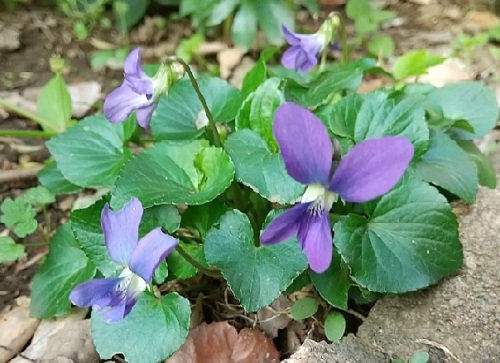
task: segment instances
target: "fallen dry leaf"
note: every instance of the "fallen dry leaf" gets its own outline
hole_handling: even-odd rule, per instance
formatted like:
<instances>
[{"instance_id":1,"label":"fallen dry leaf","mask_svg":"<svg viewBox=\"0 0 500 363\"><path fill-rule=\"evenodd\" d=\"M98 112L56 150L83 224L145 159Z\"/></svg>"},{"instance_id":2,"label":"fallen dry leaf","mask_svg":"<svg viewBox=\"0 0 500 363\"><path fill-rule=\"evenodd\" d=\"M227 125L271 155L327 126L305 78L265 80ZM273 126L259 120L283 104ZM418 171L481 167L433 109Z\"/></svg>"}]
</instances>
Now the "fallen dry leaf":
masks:
<instances>
[{"instance_id":1,"label":"fallen dry leaf","mask_svg":"<svg viewBox=\"0 0 500 363\"><path fill-rule=\"evenodd\" d=\"M180 349L171 357L164 362L167 363L275 363L279 362L280 355L276 348L271 340L267 338L259 331L254 329L242 329L239 334L233 326L226 322L218 322L209 324L203 323L191 331L186 341Z\"/></svg>"},{"instance_id":2,"label":"fallen dry leaf","mask_svg":"<svg viewBox=\"0 0 500 363\"><path fill-rule=\"evenodd\" d=\"M220 65L220 74L221 78L225 79L229 78L231 74L233 69L240 63L242 58L246 51L242 49L238 48L228 48L217 53L217 59Z\"/></svg>"},{"instance_id":3,"label":"fallen dry leaf","mask_svg":"<svg viewBox=\"0 0 500 363\"><path fill-rule=\"evenodd\" d=\"M466 30L473 32L479 32L487 30L500 24L500 18L493 13L486 11L470 11L465 17L463 25Z\"/></svg>"},{"instance_id":4,"label":"fallen dry leaf","mask_svg":"<svg viewBox=\"0 0 500 363\"><path fill-rule=\"evenodd\" d=\"M267 306L257 311L257 315L259 322L259 328L269 336L275 338L278 336L278 331L287 327L289 323L293 320L289 314L286 310L291 307L292 303L286 295L282 295L277 299L269 306Z\"/></svg>"}]
</instances>

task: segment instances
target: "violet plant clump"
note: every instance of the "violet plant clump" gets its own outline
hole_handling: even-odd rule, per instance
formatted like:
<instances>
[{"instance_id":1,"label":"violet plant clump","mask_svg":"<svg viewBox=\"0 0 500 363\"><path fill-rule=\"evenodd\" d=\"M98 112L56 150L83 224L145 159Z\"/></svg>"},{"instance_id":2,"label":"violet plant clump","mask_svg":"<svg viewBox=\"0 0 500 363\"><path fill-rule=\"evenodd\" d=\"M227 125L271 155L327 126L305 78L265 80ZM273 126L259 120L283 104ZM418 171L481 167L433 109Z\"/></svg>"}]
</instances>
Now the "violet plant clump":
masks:
<instances>
[{"instance_id":1,"label":"violet plant clump","mask_svg":"<svg viewBox=\"0 0 500 363\"><path fill-rule=\"evenodd\" d=\"M379 67L375 59L342 60L329 65L326 49L344 29L338 14L325 20L316 35L295 34L283 28L290 48L284 52L282 64L296 72L269 65L263 56L245 76L241 90L218 77L203 75L195 77L188 63L172 58L151 78L142 69L139 49L132 50L125 62L123 83L106 97L103 114L90 115L46 142L53 159L39 175L40 184L55 195L98 189L103 197L88 207L71 211L69 220L51 238L49 254L34 279L30 314L44 319L69 313L72 305L90 307L94 345L104 360L120 352L130 363L154 363L168 358L182 346L190 329L191 303L200 297L192 292L208 293L207 276L228 289L247 312L257 312L281 296L302 289L312 297L321 296L327 309L314 310L318 324L341 320L353 289L365 295L414 291L434 284L459 270L463 259L456 218L449 201L459 199L472 204L480 184L494 189L497 178L489 160L476 147L474 141L490 132L498 120L498 105L492 92L478 82L464 82L438 87L405 82L441 60L425 52L397 58L393 69ZM358 92L364 79L382 74L393 83L367 93ZM20 208L2 206L2 218L14 227L26 219ZM149 130L136 130L134 120L122 122L135 112L136 123ZM323 66L316 67L320 56Z\"/></svg>"}]
</instances>

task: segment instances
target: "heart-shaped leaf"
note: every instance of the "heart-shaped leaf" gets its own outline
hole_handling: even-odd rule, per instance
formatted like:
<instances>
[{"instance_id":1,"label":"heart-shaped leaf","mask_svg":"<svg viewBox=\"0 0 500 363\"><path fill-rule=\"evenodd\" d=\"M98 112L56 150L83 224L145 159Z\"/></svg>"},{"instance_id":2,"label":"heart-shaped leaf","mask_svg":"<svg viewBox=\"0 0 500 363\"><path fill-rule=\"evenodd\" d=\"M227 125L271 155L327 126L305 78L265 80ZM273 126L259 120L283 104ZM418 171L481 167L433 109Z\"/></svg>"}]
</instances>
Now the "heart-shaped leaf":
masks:
<instances>
[{"instance_id":1,"label":"heart-shaped leaf","mask_svg":"<svg viewBox=\"0 0 500 363\"><path fill-rule=\"evenodd\" d=\"M164 204L185 204L196 205L206 203L214 199L224 191L232 182L234 175L234 166L229 157L221 148L207 147L205 141L194 141L186 144L179 144L164 142L156 144L142 153L137 155L125 165L112 194L111 205L115 209L120 208L134 196L140 200L145 208L155 205Z\"/></svg>"},{"instance_id":2,"label":"heart-shaped leaf","mask_svg":"<svg viewBox=\"0 0 500 363\"><path fill-rule=\"evenodd\" d=\"M151 129L155 138L159 140L193 140L203 133L203 130L196 126L196 121L204 111L197 94L189 80L182 80L175 83L168 95L161 98L151 121ZM242 101L240 93L235 87L231 86L225 81L221 79L208 77L202 77L197 80L202 94L205 98L215 122L224 122L229 121L235 118Z\"/></svg>"},{"instance_id":3,"label":"heart-shaped leaf","mask_svg":"<svg viewBox=\"0 0 500 363\"><path fill-rule=\"evenodd\" d=\"M279 244L267 246L256 246L252 226L247 216L237 210L232 210L223 215L219 221L207 235L205 242L205 255L208 264L219 268L234 294L246 311L256 311L261 308L268 305L278 297L307 266L307 260L296 239L292 238L285 242Z\"/></svg>"},{"instance_id":4,"label":"heart-shaped leaf","mask_svg":"<svg viewBox=\"0 0 500 363\"><path fill-rule=\"evenodd\" d=\"M455 272L461 265L463 257L461 245L458 236L458 227L456 218L447 201L436 189L412 176L406 175L398 185L387 194L372 202L363 204L363 208L368 217L352 214L344 217L335 224L334 243L351 269L351 277L360 285L372 291L398 293L417 290L435 283L440 279Z\"/></svg>"},{"instance_id":5,"label":"heart-shaped leaf","mask_svg":"<svg viewBox=\"0 0 500 363\"><path fill-rule=\"evenodd\" d=\"M303 194L304 186L296 181L288 175L281 155L270 151L268 145L256 132L246 129L231 134L226 141L225 147L235 166L235 171L236 179L249 187L256 192L272 202L283 204L295 202Z\"/></svg>"},{"instance_id":6,"label":"heart-shaped leaf","mask_svg":"<svg viewBox=\"0 0 500 363\"><path fill-rule=\"evenodd\" d=\"M148 293L143 293L128 316L119 322L105 323L101 317L102 313L92 311L92 335L96 349L102 359L108 359L117 354L122 353L127 361L131 363L155 363L166 359L179 349L186 339L189 331L190 317L190 302L176 293L171 293L158 299Z\"/></svg>"},{"instance_id":7,"label":"heart-shaped leaf","mask_svg":"<svg viewBox=\"0 0 500 363\"><path fill-rule=\"evenodd\" d=\"M102 114L98 116L89 116L64 132L47 142L47 146L55 159L58 167L65 179L76 185L84 187L108 186L113 185L123 165L130 155L129 150L123 147L124 138L123 125L110 123Z\"/></svg>"}]
</instances>

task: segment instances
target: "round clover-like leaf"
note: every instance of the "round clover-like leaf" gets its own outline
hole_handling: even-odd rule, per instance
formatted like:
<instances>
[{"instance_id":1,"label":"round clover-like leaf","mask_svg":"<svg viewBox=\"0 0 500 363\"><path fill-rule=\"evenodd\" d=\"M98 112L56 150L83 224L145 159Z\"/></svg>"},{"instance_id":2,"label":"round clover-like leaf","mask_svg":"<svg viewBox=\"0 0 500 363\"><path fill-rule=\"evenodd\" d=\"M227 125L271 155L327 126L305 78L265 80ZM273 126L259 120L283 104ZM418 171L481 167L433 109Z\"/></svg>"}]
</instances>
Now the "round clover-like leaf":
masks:
<instances>
[{"instance_id":1,"label":"round clover-like leaf","mask_svg":"<svg viewBox=\"0 0 500 363\"><path fill-rule=\"evenodd\" d=\"M457 220L445 198L434 187L407 174L394 189L377 200L362 205L368 217L352 214L345 217L335 224L334 243L351 269L351 277L360 285L372 291L398 293L417 290L435 283L440 279L454 272L461 266L463 258L462 247L459 240Z\"/></svg>"},{"instance_id":2,"label":"round clover-like leaf","mask_svg":"<svg viewBox=\"0 0 500 363\"><path fill-rule=\"evenodd\" d=\"M283 204L295 202L304 193L304 186L296 181L288 175L281 155L276 153L272 153L266 143L258 134L251 130L245 129L231 134L226 141L225 147L235 166L235 171L236 179L252 189L256 192L272 202Z\"/></svg>"},{"instance_id":3,"label":"round clover-like leaf","mask_svg":"<svg viewBox=\"0 0 500 363\"><path fill-rule=\"evenodd\" d=\"M123 125L110 123L102 114L98 116L90 116L48 141L47 146L57 162L57 166L66 180L74 184L83 187L110 186L114 183L125 162L130 157L130 151L123 146L124 138Z\"/></svg>"},{"instance_id":4,"label":"round clover-like leaf","mask_svg":"<svg viewBox=\"0 0 500 363\"><path fill-rule=\"evenodd\" d=\"M175 293L171 293L158 299L148 293L143 293L128 316L118 322L107 323L101 319L102 313L92 311L92 334L96 349L102 359L108 359L117 354L122 353L127 361L131 363L155 363L166 359L179 349L187 337L189 331L190 317L190 305L188 300Z\"/></svg>"},{"instance_id":5,"label":"round clover-like leaf","mask_svg":"<svg viewBox=\"0 0 500 363\"><path fill-rule=\"evenodd\" d=\"M328 340L333 341L339 341L345 333L346 327L346 322L345 318L341 313L336 311L331 311L327 316L325 323L325 334Z\"/></svg>"},{"instance_id":6,"label":"round clover-like leaf","mask_svg":"<svg viewBox=\"0 0 500 363\"><path fill-rule=\"evenodd\" d=\"M25 254L25 247L20 244L16 244L14 240L7 236L2 236L0 239L0 264L6 262L14 261L21 257Z\"/></svg>"},{"instance_id":7,"label":"round clover-like leaf","mask_svg":"<svg viewBox=\"0 0 500 363\"><path fill-rule=\"evenodd\" d=\"M205 242L205 255L208 264L219 268L234 294L246 311L255 311L273 302L293 281L299 274L307 268L307 260L296 239L292 238L285 242L279 244L266 246L256 246L254 240L254 233L250 222L247 216L237 210L232 210L223 215L219 221L207 234Z\"/></svg>"},{"instance_id":8,"label":"round clover-like leaf","mask_svg":"<svg viewBox=\"0 0 500 363\"><path fill-rule=\"evenodd\" d=\"M206 203L214 199L228 187L234 178L234 166L229 157L221 148L207 147L205 141L195 141L183 144L164 142L156 144L142 153L137 155L127 163L117 181L116 186L112 194L111 205L114 209L119 209L134 196L140 200L145 208L155 205L164 204L182 204L197 205Z\"/></svg>"},{"instance_id":9,"label":"round clover-like leaf","mask_svg":"<svg viewBox=\"0 0 500 363\"><path fill-rule=\"evenodd\" d=\"M200 112L204 112L203 108L193 87L190 81L186 79L175 83L167 96L161 97L159 103L151 121L151 129L155 139L162 140L193 140L202 134L203 130L196 127L196 121L199 117ZM202 94L205 98L215 122L224 122L229 121L235 118L242 101L240 92L235 88L222 79L210 77L202 77L197 80Z\"/></svg>"},{"instance_id":10,"label":"round clover-like leaf","mask_svg":"<svg viewBox=\"0 0 500 363\"><path fill-rule=\"evenodd\" d=\"M310 297L306 297L296 301L291 308L291 315L295 320L299 320L306 319L312 316L318 311L319 304L316 298Z\"/></svg>"},{"instance_id":11,"label":"round clover-like leaf","mask_svg":"<svg viewBox=\"0 0 500 363\"><path fill-rule=\"evenodd\" d=\"M347 152L349 148L367 139L390 135L400 135L405 136L414 144L416 160L427 151L429 132L424 116L424 110L418 97L411 97L398 102L393 99L389 99L385 92L376 92L362 96L353 94L342 99L333 106L328 106L318 112L319 116L325 120L331 132L341 140L343 154Z\"/></svg>"},{"instance_id":12,"label":"round clover-like leaf","mask_svg":"<svg viewBox=\"0 0 500 363\"><path fill-rule=\"evenodd\" d=\"M63 315L69 312L71 305L69 299L69 295L71 291L75 286L92 278L96 271L94 265L80 248L70 227L68 222L59 228L51 241L49 255L35 275L33 285L30 312L32 316L39 318L46 318Z\"/></svg>"}]
</instances>

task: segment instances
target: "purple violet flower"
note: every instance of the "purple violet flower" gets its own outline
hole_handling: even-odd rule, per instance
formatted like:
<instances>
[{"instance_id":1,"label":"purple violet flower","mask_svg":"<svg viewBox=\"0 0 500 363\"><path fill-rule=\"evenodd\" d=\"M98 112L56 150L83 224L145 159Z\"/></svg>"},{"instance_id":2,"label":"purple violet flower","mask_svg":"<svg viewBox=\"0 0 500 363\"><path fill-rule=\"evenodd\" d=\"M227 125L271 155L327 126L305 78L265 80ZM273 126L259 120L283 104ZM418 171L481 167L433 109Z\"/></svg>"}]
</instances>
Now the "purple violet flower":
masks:
<instances>
[{"instance_id":1,"label":"purple violet flower","mask_svg":"<svg viewBox=\"0 0 500 363\"><path fill-rule=\"evenodd\" d=\"M401 178L413 156L414 148L412 144L407 138L400 136L386 136L364 141L353 147L342 159L332 176L332 166L333 146L327 131L321 120L309 111L293 103L284 103L276 110L274 119L273 132L278 143L289 175L307 187L300 203L287 210L275 218L262 233L260 239L263 244L281 243L295 234L308 259L311 269L320 274L330 266L333 250L329 211L338 196L348 202L362 203L376 198L389 191Z\"/></svg>"},{"instance_id":2,"label":"purple violet flower","mask_svg":"<svg viewBox=\"0 0 500 363\"><path fill-rule=\"evenodd\" d=\"M321 26L317 32L312 34L305 34L295 33L291 31L283 24L282 29L287 42L291 47L286 50L282 57L281 62L284 67L299 71L306 72L312 69L318 63L318 59L322 52L326 51L332 42L340 23L340 19L336 13L331 13Z\"/></svg>"},{"instance_id":3,"label":"purple violet flower","mask_svg":"<svg viewBox=\"0 0 500 363\"><path fill-rule=\"evenodd\" d=\"M104 113L107 119L113 123L124 122L135 109L136 113L136 118L139 125L144 128L147 128L153 113L157 107L157 103L161 94L166 93L173 82L178 79L182 78L184 72L178 68L178 65L161 65L155 76L151 77L146 74L141 66L141 57L139 48L134 48L126 58L124 66L124 81L120 86L107 95L104 102Z\"/></svg>"},{"instance_id":4,"label":"purple violet flower","mask_svg":"<svg viewBox=\"0 0 500 363\"><path fill-rule=\"evenodd\" d=\"M80 284L73 289L69 297L71 302L75 305L82 307L92 306L97 311L108 308L107 312L102 316L106 322L119 321L129 314L141 293L146 290L147 286L151 281L157 267L175 247L179 241L162 232L160 228L156 228L139 240L138 231L143 212L143 208L139 200L134 197L120 210L115 212L110 209L107 203L103 209L101 216L101 224L107 249L112 259L124 267L119 277L111 278L99 278Z\"/></svg>"},{"instance_id":5,"label":"purple violet flower","mask_svg":"<svg viewBox=\"0 0 500 363\"><path fill-rule=\"evenodd\" d=\"M286 50L283 55L281 61L282 65L287 68L293 69L296 71L306 72L313 68L318 62L319 56L324 47L325 40L323 35L317 33L311 34L301 34L292 32L284 25L282 25L282 30L285 36L286 41L291 47Z\"/></svg>"}]
</instances>

